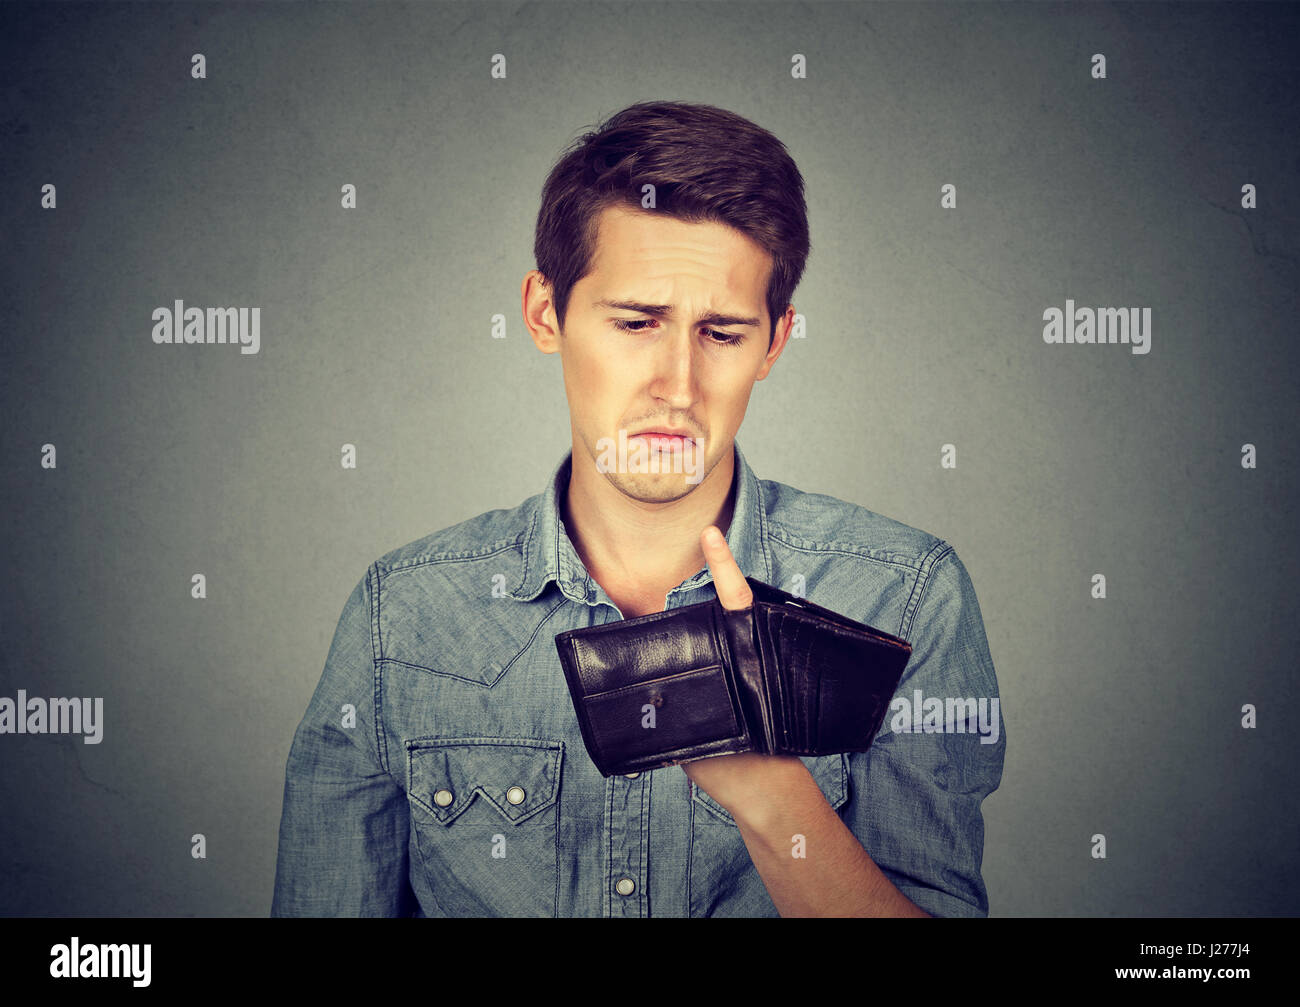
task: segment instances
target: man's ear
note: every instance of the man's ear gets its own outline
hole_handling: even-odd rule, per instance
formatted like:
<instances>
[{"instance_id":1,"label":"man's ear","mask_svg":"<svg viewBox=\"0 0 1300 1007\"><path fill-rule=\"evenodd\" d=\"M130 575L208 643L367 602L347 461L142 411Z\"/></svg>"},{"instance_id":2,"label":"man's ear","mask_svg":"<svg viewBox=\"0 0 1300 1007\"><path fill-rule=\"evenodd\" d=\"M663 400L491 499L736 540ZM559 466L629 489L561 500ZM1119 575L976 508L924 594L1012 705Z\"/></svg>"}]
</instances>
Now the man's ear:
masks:
<instances>
[{"instance_id":1,"label":"man's ear","mask_svg":"<svg viewBox=\"0 0 1300 1007\"><path fill-rule=\"evenodd\" d=\"M784 314L776 326L772 343L756 375L756 380L763 380L768 374L787 343L792 326L795 312L793 304L789 304Z\"/></svg>"},{"instance_id":2,"label":"man's ear","mask_svg":"<svg viewBox=\"0 0 1300 1007\"><path fill-rule=\"evenodd\" d=\"M550 286L545 277L535 268L526 273L521 284L521 297L523 320L539 350L547 354L557 353L560 348L560 333Z\"/></svg>"}]
</instances>

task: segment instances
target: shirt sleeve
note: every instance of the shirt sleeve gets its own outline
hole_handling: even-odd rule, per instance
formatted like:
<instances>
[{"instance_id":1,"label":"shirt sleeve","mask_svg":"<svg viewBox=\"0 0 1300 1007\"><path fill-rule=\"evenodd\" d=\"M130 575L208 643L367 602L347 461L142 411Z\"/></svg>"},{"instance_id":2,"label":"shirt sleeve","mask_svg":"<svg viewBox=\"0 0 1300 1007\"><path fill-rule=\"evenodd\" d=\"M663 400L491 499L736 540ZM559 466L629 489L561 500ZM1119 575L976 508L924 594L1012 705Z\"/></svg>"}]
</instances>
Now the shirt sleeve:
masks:
<instances>
[{"instance_id":1,"label":"shirt sleeve","mask_svg":"<svg viewBox=\"0 0 1300 1007\"><path fill-rule=\"evenodd\" d=\"M933 565L922 586L909 631L901 634L914 648L881 729L868 752L864 797L854 801L854 830L879 868L900 891L930 915L942 917L982 917L988 915L988 898L981 871L984 836L981 802L1000 785L1006 744L997 683L977 598L969 574L950 546Z\"/></svg>"},{"instance_id":2,"label":"shirt sleeve","mask_svg":"<svg viewBox=\"0 0 1300 1007\"><path fill-rule=\"evenodd\" d=\"M409 811L405 791L392 774L376 711L377 680L372 642L371 567L349 596L340 617L320 680L294 736L286 767L272 916L410 916L419 907L408 881L408 847Z\"/></svg>"}]
</instances>

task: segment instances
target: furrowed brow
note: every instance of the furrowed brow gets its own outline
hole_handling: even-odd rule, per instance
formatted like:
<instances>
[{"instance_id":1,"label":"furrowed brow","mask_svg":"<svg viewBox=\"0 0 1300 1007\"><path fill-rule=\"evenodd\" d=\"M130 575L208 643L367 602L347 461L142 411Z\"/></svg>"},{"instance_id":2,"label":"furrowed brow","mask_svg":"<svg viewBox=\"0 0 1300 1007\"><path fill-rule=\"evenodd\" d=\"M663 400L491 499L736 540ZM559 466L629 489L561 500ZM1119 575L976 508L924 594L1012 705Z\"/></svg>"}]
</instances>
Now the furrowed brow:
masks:
<instances>
[{"instance_id":1,"label":"furrowed brow","mask_svg":"<svg viewBox=\"0 0 1300 1007\"><path fill-rule=\"evenodd\" d=\"M673 306L650 304L632 301L621 301L599 300L592 305L597 308L608 308L632 311L659 317L671 317ZM701 317L699 321L706 324L722 326L758 326L761 320L757 317L732 315L716 312L710 312Z\"/></svg>"}]
</instances>

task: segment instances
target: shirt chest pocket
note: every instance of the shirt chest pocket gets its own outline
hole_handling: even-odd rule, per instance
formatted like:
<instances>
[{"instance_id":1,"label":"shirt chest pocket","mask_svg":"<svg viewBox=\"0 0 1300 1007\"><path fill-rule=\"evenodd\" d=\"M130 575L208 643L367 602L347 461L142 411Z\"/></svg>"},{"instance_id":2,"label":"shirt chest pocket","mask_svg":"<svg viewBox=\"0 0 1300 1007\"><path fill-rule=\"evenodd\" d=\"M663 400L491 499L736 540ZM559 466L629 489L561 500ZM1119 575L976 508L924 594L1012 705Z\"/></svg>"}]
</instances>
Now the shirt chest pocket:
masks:
<instances>
[{"instance_id":1,"label":"shirt chest pocket","mask_svg":"<svg viewBox=\"0 0 1300 1007\"><path fill-rule=\"evenodd\" d=\"M412 870L423 868L434 898L446 914L457 916L556 916L558 901L558 807L564 744L557 740L500 738L422 738L407 740L408 786L413 851Z\"/></svg>"}]
</instances>

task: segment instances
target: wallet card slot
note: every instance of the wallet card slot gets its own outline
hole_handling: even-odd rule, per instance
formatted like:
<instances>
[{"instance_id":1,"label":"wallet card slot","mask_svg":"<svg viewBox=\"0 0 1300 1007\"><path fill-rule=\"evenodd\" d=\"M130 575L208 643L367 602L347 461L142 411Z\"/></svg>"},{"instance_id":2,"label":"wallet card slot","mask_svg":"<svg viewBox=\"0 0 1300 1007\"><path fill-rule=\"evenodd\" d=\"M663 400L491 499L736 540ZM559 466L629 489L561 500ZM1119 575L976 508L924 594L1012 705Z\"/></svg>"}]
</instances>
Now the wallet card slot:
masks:
<instances>
[{"instance_id":1,"label":"wallet card slot","mask_svg":"<svg viewBox=\"0 0 1300 1007\"><path fill-rule=\"evenodd\" d=\"M788 743L785 709L779 671L779 653L775 645L775 638L773 634L772 611L769 605L756 601L753 608L755 621L755 635L763 669L764 703L768 712L765 719L771 736L770 747L772 751L785 751Z\"/></svg>"},{"instance_id":2,"label":"wallet card slot","mask_svg":"<svg viewBox=\"0 0 1300 1007\"><path fill-rule=\"evenodd\" d=\"M859 632L811 622L801 626L804 617L791 614L784 622L790 626L790 669L806 719L807 731L804 752L813 755L830 752L868 750L882 722L910 653L872 639Z\"/></svg>"},{"instance_id":3,"label":"wallet card slot","mask_svg":"<svg viewBox=\"0 0 1300 1007\"><path fill-rule=\"evenodd\" d=\"M819 743L823 750L866 751L881 727L910 655L910 645L903 649L890 643L864 639L851 633L831 632L820 635L813 656L823 670L820 680L817 714L820 725Z\"/></svg>"},{"instance_id":4,"label":"wallet card slot","mask_svg":"<svg viewBox=\"0 0 1300 1007\"><path fill-rule=\"evenodd\" d=\"M780 656L775 665L778 669L787 751L811 754L817 752L820 666L812 653L819 635L808 617L786 607L768 607L768 622L771 638Z\"/></svg>"},{"instance_id":5,"label":"wallet card slot","mask_svg":"<svg viewBox=\"0 0 1300 1007\"><path fill-rule=\"evenodd\" d=\"M782 629L790 634L787 663L792 722L796 735L797 752L812 753L818 751L817 713L819 706L820 665L814 657L818 635L807 631L812 628L801 616L783 612Z\"/></svg>"},{"instance_id":6,"label":"wallet card slot","mask_svg":"<svg viewBox=\"0 0 1300 1007\"><path fill-rule=\"evenodd\" d=\"M796 596L755 579L747 577L758 601L762 601L781 608L797 610L804 619L829 623L831 627L849 631L856 636L869 636L883 643L910 650L910 643L903 639L817 604L805 597Z\"/></svg>"},{"instance_id":7,"label":"wallet card slot","mask_svg":"<svg viewBox=\"0 0 1300 1007\"><path fill-rule=\"evenodd\" d=\"M759 635L766 649L765 666L774 670L769 676L769 687L774 708L774 718L780 750L786 752L799 751L802 733L795 714L794 689L788 666L790 656L788 642L782 635L785 620L782 608L767 603L757 606L762 615L763 631Z\"/></svg>"},{"instance_id":8,"label":"wallet card slot","mask_svg":"<svg viewBox=\"0 0 1300 1007\"><path fill-rule=\"evenodd\" d=\"M729 664L730 679L734 684L743 722L748 726L754 737L755 751L769 753L779 750L779 732L780 710L773 708L774 699L769 678L764 669L770 666L770 655L765 656L761 649L758 621L761 614L756 607L738 610L727 610L719 604L715 612L720 623L720 650Z\"/></svg>"},{"instance_id":9,"label":"wallet card slot","mask_svg":"<svg viewBox=\"0 0 1300 1007\"><path fill-rule=\"evenodd\" d=\"M744 737L723 667L719 665L657 678L586 696L582 700L593 741L602 752L617 752L620 761L659 756L668 757L675 752Z\"/></svg>"}]
</instances>

